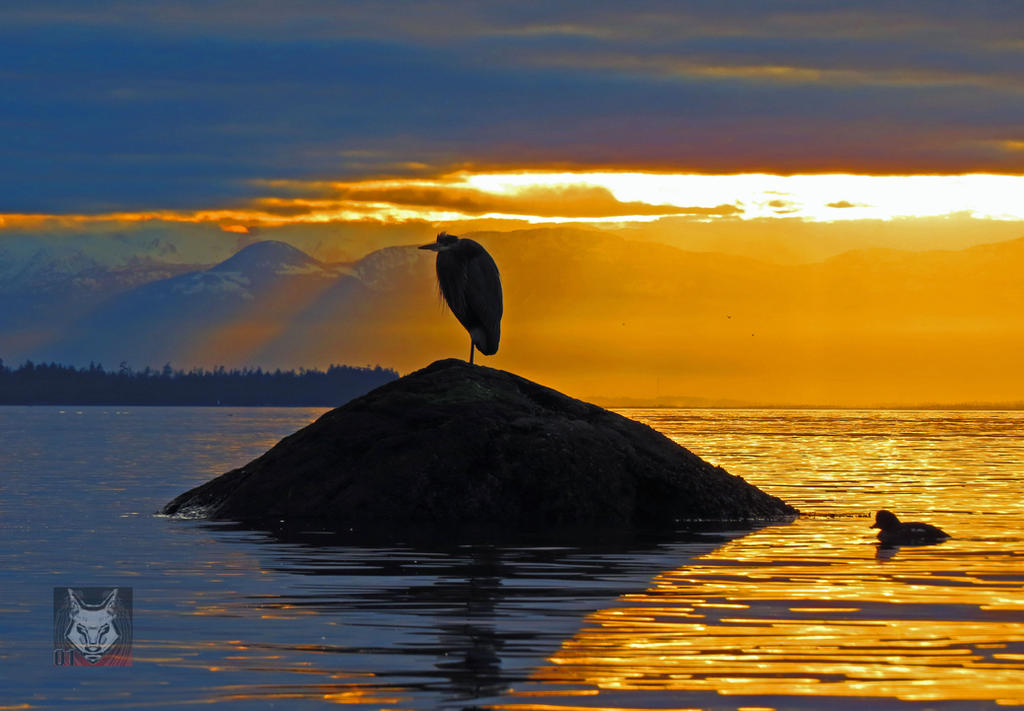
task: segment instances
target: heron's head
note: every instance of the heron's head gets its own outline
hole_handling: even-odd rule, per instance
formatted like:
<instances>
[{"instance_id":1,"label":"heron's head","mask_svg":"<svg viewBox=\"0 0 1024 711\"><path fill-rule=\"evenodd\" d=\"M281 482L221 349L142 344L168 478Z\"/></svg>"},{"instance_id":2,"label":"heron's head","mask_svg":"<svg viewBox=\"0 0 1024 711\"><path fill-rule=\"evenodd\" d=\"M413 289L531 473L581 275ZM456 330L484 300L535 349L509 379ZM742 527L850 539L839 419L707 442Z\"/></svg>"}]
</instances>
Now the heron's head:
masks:
<instances>
[{"instance_id":1,"label":"heron's head","mask_svg":"<svg viewBox=\"0 0 1024 711\"><path fill-rule=\"evenodd\" d=\"M419 249L429 250L438 252L453 248L457 243L459 238L455 235L451 235L445 232L441 232L436 236L436 241L419 247Z\"/></svg>"},{"instance_id":2,"label":"heron's head","mask_svg":"<svg viewBox=\"0 0 1024 711\"><path fill-rule=\"evenodd\" d=\"M890 529L899 526L900 522L897 516L888 510L879 510L876 514L875 522L870 528Z\"/></svg>"}]
</instances>

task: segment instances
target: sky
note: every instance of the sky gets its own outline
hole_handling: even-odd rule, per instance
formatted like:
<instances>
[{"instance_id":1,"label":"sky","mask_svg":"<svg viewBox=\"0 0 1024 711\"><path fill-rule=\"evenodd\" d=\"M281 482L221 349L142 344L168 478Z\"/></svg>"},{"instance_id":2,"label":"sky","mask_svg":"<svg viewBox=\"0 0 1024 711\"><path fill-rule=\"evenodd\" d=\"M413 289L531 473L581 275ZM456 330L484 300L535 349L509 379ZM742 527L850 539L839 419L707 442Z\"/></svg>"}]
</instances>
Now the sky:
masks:
<instances>
[{"instance_id":1,"label":"sky","mask_svg":"<svg viewBox=\"0 0 1024 711\"><path fill-rule=\"evenodd\" d=\"M368 2L203 0L171 2L45 0L0 5L0 214L86 215L170 211L212 211L324 192L325 185L402 178L440 179L461 172L618 171L706 174L840 174L887 175L991 173L1020 176L1024 162L1024 8L1018 2L637 2ZM378 215L361 199L347 218ZM445 201L439 202L431 216L444 216Z\"/></svg>"},{"instance_id":2,"label":"sky","mask_svg":"<svg viewBox=\"0 0 1024 711\"><path fill-rule=\"evenodd\" d=\"M828 260L850 249L956 250L1024 236L1024 3L1009 1L912 0L879 2L726 0L613 2L601 0L547 2L180 0L172 2L42 0L0 5L0 239L36 235L86 241L99 234L178 235L182 243L221 239L221 253L242 237L284 239L327 261L355 259L378 247L428 241L436 231L510 230L557 225L594 228L687 249L795 265ZM1010 314L997 323L979 313L933 324L932 353L995 329L1002 344L1016 344L1024 332ZM678 382L677 392L744 392L759 378L745 362L726 381ZM560 374L533 342L534 359L508 361L558 387ZM875 359L880 365L917 351L888 352L883 333ZM1006 368L992 370L983 397L996 397ZM808 345L834 325L809 334L795 329L789 343ZM583 393L601 394L602 371L597 369ZM620 370L651 366L622 353ZM699 354L707 363L720 363L724 346ZM800 373L779 370L778 393ZM550 323L546 334L567 334L572 324ZM1014 398L1024 399L1024 380L1015 375ZM993 291L990 298L1016 303L1017 295ZM771 351L780 363L795 362L788 351ZM947 349L944 362L954 364L964 354ZM671 387L669 370L653 391ZM929 400L925 386L906 398ZM973 391L959 390L948 397L969 400ZM974 253L964 263L985 263Z\"/></svg>"}]
</instances>

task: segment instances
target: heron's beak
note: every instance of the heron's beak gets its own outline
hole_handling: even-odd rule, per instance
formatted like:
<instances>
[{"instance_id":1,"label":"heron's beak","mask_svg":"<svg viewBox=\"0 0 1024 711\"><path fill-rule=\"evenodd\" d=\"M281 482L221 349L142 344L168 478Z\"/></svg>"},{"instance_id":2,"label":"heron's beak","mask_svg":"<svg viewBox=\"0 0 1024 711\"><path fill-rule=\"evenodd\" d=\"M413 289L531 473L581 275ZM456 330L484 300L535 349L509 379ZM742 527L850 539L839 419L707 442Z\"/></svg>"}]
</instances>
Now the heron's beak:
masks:
<instances>
[{"instance_id":1,"label":"heron's beak","mask_svg":"<svg viewBox=\"0 0 1024 711\"><path fill-rule=\"evenodd\" d=\"M424 250L439 251L440 245L436 242L431 242L433 243L426 244L419 247L418 249Z\"/></svg>"},{"instance_id":2,"label":"heron's beak","mask_svg":"<svg viewBox=\"0 0 1024 711\"><path fill-rule=\"evenodd\" d=\"M880 527L876 520L876 522L869 527L871 528L880 528Z\"/></svg>"}]
</instances>

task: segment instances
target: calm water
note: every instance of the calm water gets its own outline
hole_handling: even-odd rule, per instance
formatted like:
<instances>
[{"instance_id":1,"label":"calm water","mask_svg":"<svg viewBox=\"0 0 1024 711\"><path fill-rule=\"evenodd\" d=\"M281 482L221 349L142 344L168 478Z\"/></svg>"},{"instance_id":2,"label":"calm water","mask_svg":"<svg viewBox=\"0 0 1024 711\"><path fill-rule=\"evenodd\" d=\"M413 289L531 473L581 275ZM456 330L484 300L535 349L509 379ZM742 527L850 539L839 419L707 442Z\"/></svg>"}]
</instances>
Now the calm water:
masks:
<instances>
[{"instance_id":1,"label":"calm water","mask_svg":"<svg viewBox=\"0 0 1024 711\"><path fill-rule=\"evenodd\" d=\"M1024 413L635 410L627 412L806 512L792 524L655 541L606 540L554 545L435 542L372 547L340 543L315 534L280 537L152 514L183 490L252 458L320 413L320 409L0 408L0 708L116 709L141 707L314 708L330 703L368 708L661 709L982 709L1024 705L1024 489ZM131 668L56 667L53 662L52 588L56 586L131 586L134 590L134 656ZM881 550L874 544L868 514L881 507L940 525L955 537L939 545Z\"/></svg>"}]
</instances>

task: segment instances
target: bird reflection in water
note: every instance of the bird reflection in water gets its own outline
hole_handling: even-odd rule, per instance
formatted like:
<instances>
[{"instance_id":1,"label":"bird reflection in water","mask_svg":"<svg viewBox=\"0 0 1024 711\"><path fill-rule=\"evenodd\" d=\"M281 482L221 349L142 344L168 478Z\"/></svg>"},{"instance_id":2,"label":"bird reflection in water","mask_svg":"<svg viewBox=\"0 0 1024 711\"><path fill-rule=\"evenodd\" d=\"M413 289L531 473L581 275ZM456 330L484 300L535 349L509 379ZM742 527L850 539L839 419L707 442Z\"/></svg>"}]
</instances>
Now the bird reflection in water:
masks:
<instances>
[{"instance_id":1,"label":"bird reflection in water","mask_svg":"<svg viewBox=\"0 0 1024 711\"><path fill-rule=\"evenodd\" d=\"M471 560L464 579L450 583L450 595L455 603L449 615L462 620L443 623L438 626L439 642L445 660L437 663L437 667L449 680L458 697L467 699L491 695L502 691L508 683L501 673L500 653L505 645L505 640L496 632L493 620L496 613L496 606L502 595L501 565L499 553L492 546L474 546L471 551Z\"/></svg>"}]
</instances>

